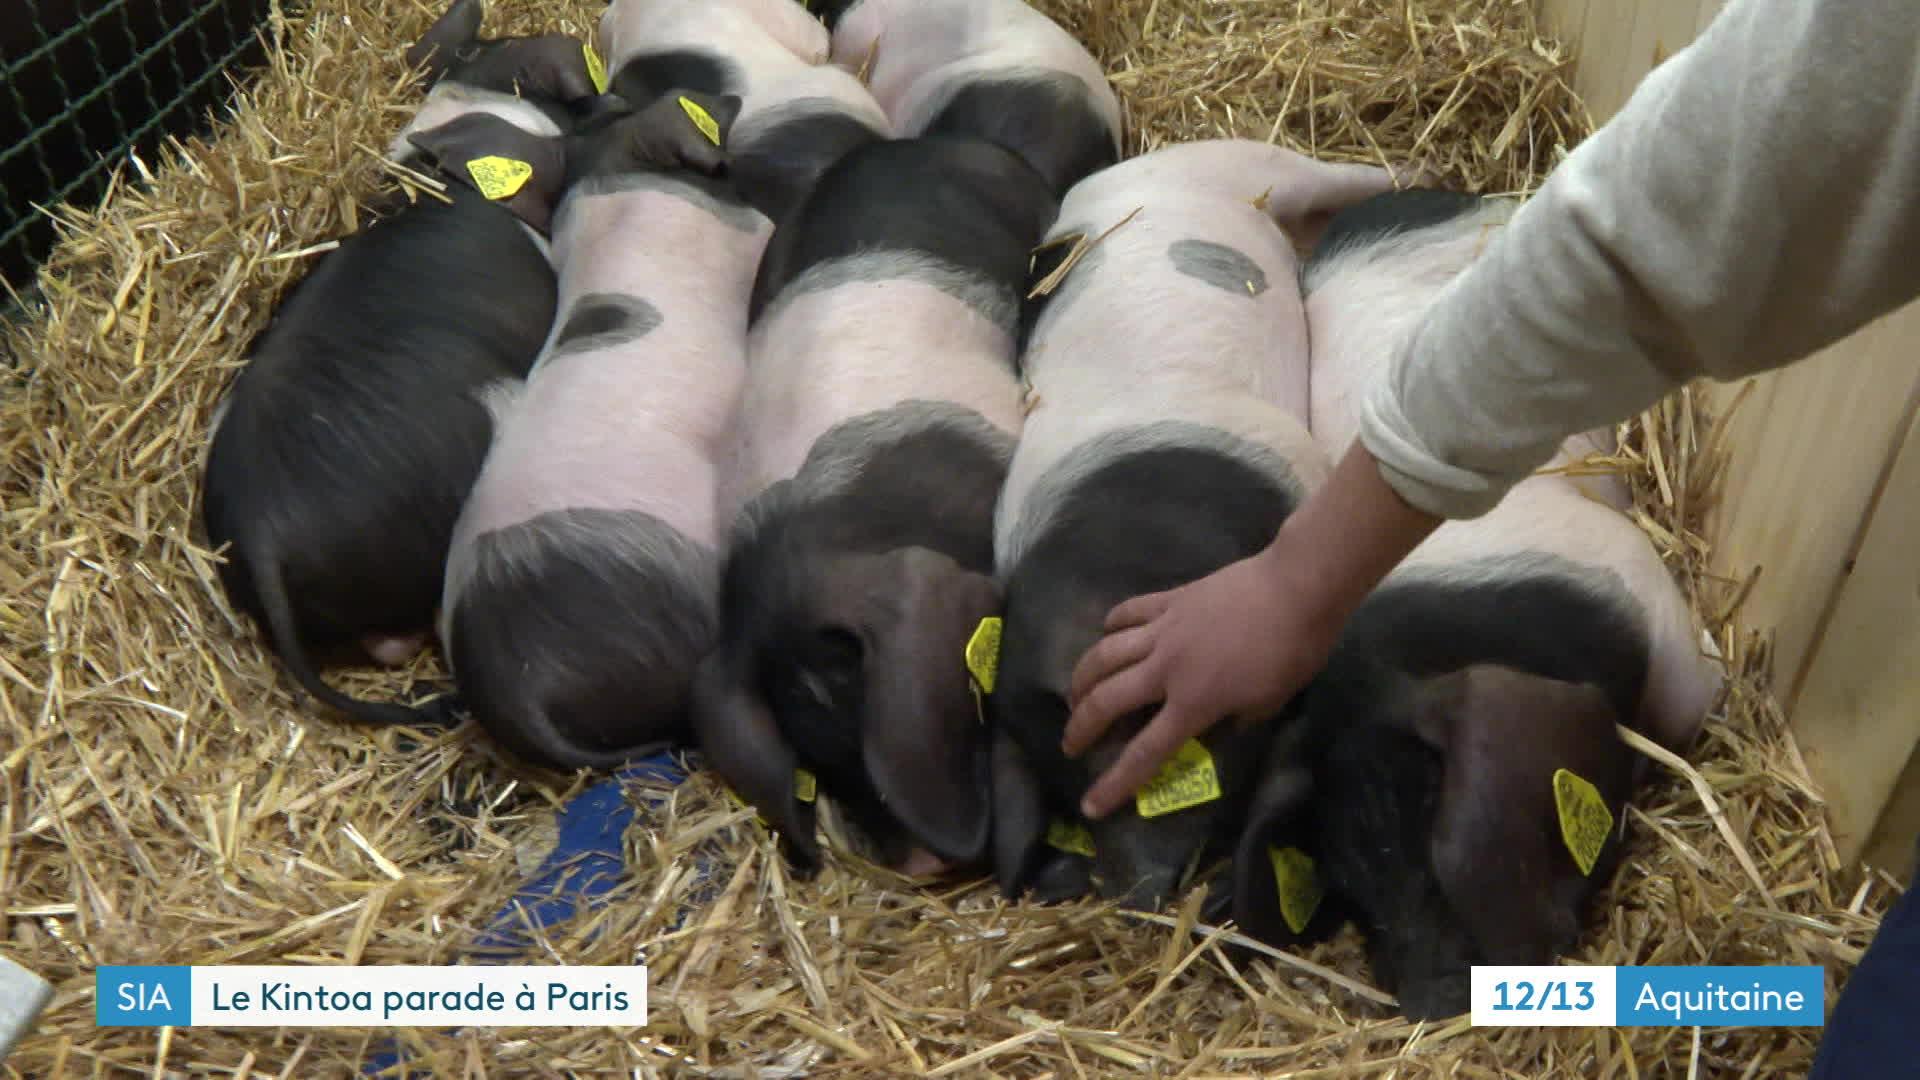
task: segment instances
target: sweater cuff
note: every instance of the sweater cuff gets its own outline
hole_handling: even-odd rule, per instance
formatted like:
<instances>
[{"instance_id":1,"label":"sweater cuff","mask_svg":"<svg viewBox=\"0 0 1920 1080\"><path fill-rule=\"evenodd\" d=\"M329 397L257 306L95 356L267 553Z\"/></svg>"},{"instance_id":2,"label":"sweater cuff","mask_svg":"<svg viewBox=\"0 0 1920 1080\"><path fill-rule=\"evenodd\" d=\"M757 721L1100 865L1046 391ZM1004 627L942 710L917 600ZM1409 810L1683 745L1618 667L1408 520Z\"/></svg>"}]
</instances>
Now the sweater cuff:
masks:
<instances>
[{"instance_id":1,"label":"sweater cuff","mask_svg":"<svg viewBox=\"0 0 1920 1080\"><path fill-rule=\"evenodd\" d=\"M1377 383L1374 392L1366 394L1360 409L1358 439L1379 464L1382 477L1408 504L1420 511L1445 519L1460 520L1482 516L1493 509L1511 488L1530 473L1531 469L1511 476L1452 465L1423 445L1391 394L1381 393Z\"/></svg>"}]
</instances>

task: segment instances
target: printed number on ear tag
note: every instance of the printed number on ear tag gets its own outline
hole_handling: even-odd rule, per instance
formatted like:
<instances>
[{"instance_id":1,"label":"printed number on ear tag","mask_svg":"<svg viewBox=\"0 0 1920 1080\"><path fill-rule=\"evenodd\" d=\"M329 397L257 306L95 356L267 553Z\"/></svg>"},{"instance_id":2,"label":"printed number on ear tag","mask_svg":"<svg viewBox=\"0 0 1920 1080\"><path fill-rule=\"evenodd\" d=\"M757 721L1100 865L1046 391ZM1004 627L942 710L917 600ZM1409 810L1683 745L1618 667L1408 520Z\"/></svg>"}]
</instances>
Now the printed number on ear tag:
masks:
<instances>
[{"instance_id":1,"label":"printed number on ear tag","mask_svg":"<svg viewBox=\"0 0 1920 1080\"><path fill-rule=\"evenodd\" d=\"M1141 818L1151 818L1186 809L1219 799L1222 792L1212 757L1205 747L1196 739L1189 739L1136 796L1136 805Z\"/></svg>"},{"instance_id":2,"label":"printed number on ear tag","mask_svg":"<svg viewBox=\"0 0 1920 1080\"><path fill-rule=\"evenodd\" d=\"M1583 875L1590 875L1613 826L1613 817L1598 789L1593 784L1565 769L1558 769L1553 776L1554 793L1563 840Z\"/></svg>"},{"instance_id":3,"label":"printed number on ear tag","mask_svg":"<svg viewBox=\"0 0 1920 1080\"><path fill-rule=\"evenodd\" d=\"M500 200L509 198L518 193L532 175L533 169L529 163L497 156L486 156L468 162L466 168L483 196L490 200Z\"/></svg>"},{"instance_id":4,"label":"printed number on ear tag","mask_svg":"<svg viewBox=\"0 0 1920 1080\"><path fill-rule=\"evenodd\" d=\"M815 775L803 768L796 768L794 774L794 790L795 796L800 802L813 803L817 797L817 781Z\"/></svg>"},{"instance_id":5,"label":"printed number on ear tag","mask_svg":"<svg viewBox=\"0 0 1920 1080\"><path fill-rule=\"evenodd\" d=\"M583 43L582 47L588 74L597 94L606 94L609 88L608 75L603 61L590 44Z\"/></svg>"},{"instance_id":6,"label":"printed number on ear tag","mask_svg":"<svg viewBox=\"0 0 1920 1080\"><path fill-rule=\"evenodd\" d=\"M679 105L700 131L716 146L720 145L720 132L719 125L707 111L688 97L682 96L678 100Z\"/></svg>"},{"instance_id":7,"label":"printed number on ear tag","mask_svg":"<svg viewBox=\"0 0 1920 1080\"><path fill-rule=\"evenodd\" d=\"M1047 844L1063 852L1076 854L1091 858L1095 853L1091 834L1085 826L1075 823L1057 820L1050 823L1045 838Z\"/></svg>"},{"instance_id":8,"label":"printed number on ear tag","mask_svg":"<svg viewBox=\"0 0 1920 1080\"><path fill-rule=\"evenodd\" d=\"M1002 620L998 617L989 616L981 620L965 647L964 653L967 666L979 688L986 693L991 693L994 689L1001 640Z\"/></svg>"},{"instance_id":9,"label":"printed number on ear tag","mask_svg":"<svg viewBox=\"0 0 1920 1080\"><path fill-rule=\"evenodd\" d=\"M1276 848L1269 846L1267 850L1274 874L1280 911L1289 929L1296 934L1304 933L1324 895L1324 891L1315 874L1313 859L1294 847Z\"/></svg>"}]
</instances>

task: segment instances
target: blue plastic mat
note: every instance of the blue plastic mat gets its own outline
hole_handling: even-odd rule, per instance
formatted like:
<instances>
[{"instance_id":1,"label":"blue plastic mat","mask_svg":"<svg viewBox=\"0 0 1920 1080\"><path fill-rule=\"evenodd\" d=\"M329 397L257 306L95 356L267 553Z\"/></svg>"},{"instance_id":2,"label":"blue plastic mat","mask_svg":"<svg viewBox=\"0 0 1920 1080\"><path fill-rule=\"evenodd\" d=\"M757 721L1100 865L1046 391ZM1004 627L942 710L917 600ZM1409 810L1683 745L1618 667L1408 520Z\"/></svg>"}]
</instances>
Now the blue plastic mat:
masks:
<instances>
[{"instance_id":1,"label":"blue plastic mat","mask_svg":"<svg viewBox=\"0 0 1920 1080\"><path fill-rule=\"evenodd\" d=\"M558 810L556 844L539 869L489 921L488 928L463 953L473 963L509 963L526 958L533 943L529 928L542 928L562 923L585 911L597 910L626 874L622 839L638 808L627 797L625 784L638 779L676 786L686 779L686 772L671 755L663 753L632 764L614 776L582 791ZM391 1039L363 1064L363 1074L372 1075L395 1069L403 1060L398 1042ZM395 1072L396 1076L424 1076L428 1074Z\"/></svg>"}]
</instances>

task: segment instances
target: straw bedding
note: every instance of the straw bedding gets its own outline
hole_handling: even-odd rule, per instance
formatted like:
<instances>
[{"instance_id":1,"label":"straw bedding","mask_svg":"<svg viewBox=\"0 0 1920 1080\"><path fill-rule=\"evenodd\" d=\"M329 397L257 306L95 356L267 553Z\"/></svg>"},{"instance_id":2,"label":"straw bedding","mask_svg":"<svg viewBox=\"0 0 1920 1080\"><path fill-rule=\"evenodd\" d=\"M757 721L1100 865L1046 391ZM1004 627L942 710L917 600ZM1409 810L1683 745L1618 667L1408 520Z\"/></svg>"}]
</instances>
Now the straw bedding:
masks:
<instances>
[{"instance_id":1,"label":"straw bedding","mask_svg":"<svg viewBox=\"0 0 1920 1080\"><path fill-rule=\"evenodd\" d=\"M44 274L45 318L10 332L21 368L0 380L0 890L5 950L57 984L54 1004L4 1067L8 1076L120 1075L349 1076L388 1033L363 1030L108 1029L93 1026L93 967L105 963L427 964L452 963L550 840L551 809L586 780L518 770L470 732L368 731L322 715L288 693L254 634L225 605L190 514L206 420L248 340L321 244L361 220L360 203L384 176L377 154L419 98L398 56L437 12L417 1L319 0L273 21L271 60L214 136L131 166L99 212L60 212L65 239ZM1299 956L1234 957L1185 907L1154 920L1092 903L1052 909L1004 905L986 884L923 892L844 856L813 882L790 881L753 818L701 774L677 788L632 791L645 808L625 839L632 874L608 908L542 934L530 962L652 964L653 1022L644 1030L403 1031L415 1067L441 1076L542 1075L618 1069L647 1075L1294 1076L1628 1077L1801 1075L1815 1031L1507 1029L1407 1025L1382 1008L1352 932ZM1525 192L1589 126L1568 85L1571 57L1537 30L1525 0L1044 0L1106 62L1130 111L1132 149L1224 133L1276 139L1336 159L1418 161L1476 192ZM1738 585L1710 577L1700 531L1724 451L1694 395L1681 394L1628 426L1612 467L1632 478L1639 520L1688 588L1736 679L1688 766L1669 762L1630 812L1631 850L1579 963L1812 963L1849 971L1894 892L1886 875L1843 876L1764 676L1765 656L1734 625ZM590 35L599 0L496 2L489 33L560 28ZM391 694L439 673L429 658L408 672L335 676L356 692Z\"/></svg>"}]
</instances>

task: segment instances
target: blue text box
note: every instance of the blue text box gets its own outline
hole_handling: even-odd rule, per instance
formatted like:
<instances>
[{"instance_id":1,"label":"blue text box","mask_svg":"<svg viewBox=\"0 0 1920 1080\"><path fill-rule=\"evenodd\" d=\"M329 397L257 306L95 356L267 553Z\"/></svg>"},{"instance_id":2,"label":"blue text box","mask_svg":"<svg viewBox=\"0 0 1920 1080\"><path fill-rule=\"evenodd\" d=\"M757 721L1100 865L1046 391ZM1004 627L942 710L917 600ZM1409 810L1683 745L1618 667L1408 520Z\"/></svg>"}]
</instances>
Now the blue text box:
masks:
<instances>
[{"instance_id":1,"label":"blue text box","mask_svg":"<svg viewBox=\"0 0 1920 1080\"><path fill-rule=\"evenodd\" d=\"M1616 1025L1621 1026L1701 1026L1724 1027L1824 1026L1824 972L1819 966L1624 966L1616 968Z\"/></svg>"},{"instance_id":2,"label":"blue text box","mask_svg":"<svg viewBox=\"0 0 1920 1080\"><path fill-rule=\"evenodd\" d=\"M96 970L96 1026L188 1026L191 1021L192 968L185 966L102 966Z\"/></svg>"}]
</instances>

